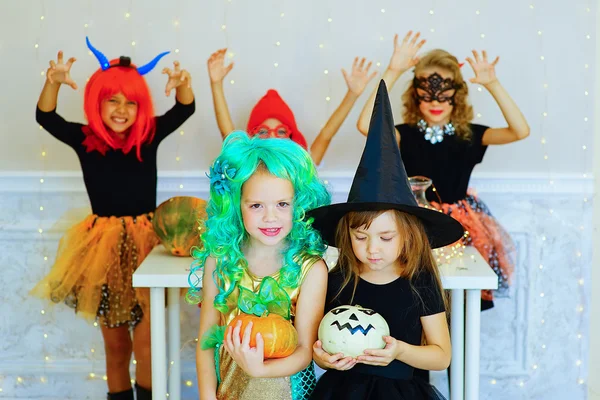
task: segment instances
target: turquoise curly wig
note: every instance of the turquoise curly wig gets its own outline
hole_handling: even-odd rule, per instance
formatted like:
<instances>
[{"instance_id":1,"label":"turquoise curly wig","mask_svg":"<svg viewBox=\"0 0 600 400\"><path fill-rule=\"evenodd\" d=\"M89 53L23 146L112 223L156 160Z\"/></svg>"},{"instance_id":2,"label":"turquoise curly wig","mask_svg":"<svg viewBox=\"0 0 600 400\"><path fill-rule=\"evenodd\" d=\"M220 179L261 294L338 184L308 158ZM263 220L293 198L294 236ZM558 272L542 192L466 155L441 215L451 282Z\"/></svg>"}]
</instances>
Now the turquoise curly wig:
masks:
<instances>
[{"instance_id":1,"label":"turquoise curly wig","mask_svg":"<svg viewBox=\"0 0 600 400\"><path fill-rule=\"evenodd\" d=\"M251 138L244 132L236 131L227 136L223 144L221 153L214 161L211 167L210 199L207 207L207 218L201 238L203 245L202 249L196 248L192 251L194 260L188 279L190 286L186 298L189 303L200 303L200 290L201 274L207 258L212 256L216 261L216 267L213 279L219 290L214 301L214 308L222 312L227 312L226 298L236 289L248 265L243 253L242 249L248 238L242 219L241 205L242 185L258 170L263 170L277 177L290 181L294 187L293 212L293 223L291 231L285 239L284 263L280 271L280 284L285 287L297 287L299 283L302 258L306 256L322 256L326 248L318 232L311 227L312 219L308 220L304 216L308 210L330 204L332 198L325 185L319 178L314 164L309 154L297 144L290 140L275 138L271 139ZM224 286L226 280L232 283L226 291Z\"/></svg>"}]
</instances>

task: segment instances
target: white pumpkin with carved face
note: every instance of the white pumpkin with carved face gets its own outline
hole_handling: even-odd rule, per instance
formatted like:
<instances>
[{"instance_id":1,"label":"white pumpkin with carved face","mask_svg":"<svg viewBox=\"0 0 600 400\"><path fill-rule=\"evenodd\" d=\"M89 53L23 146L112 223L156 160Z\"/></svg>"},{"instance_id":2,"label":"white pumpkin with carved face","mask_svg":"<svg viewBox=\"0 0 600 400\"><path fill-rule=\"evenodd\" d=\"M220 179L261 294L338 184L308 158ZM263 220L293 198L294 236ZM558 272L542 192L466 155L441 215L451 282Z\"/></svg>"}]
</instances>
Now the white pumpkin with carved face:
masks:
<instances>
[{"instance_id":1,"label":"white pumpkin with carved face","mask_svg":"<svg viewBox=\"0 0 600 400\"><path fill-rule=\"evenodd\" d=\"M319 325L318 336L324 350L330 354L342 353L346 356L350 356L355 357L362 354L367 349L381 349L385 347L385 342L382 337L390 334L388 325L384 318L373 310L358 306L343 305L333 309L326 314Z\"/></svg>"}]
</instances>

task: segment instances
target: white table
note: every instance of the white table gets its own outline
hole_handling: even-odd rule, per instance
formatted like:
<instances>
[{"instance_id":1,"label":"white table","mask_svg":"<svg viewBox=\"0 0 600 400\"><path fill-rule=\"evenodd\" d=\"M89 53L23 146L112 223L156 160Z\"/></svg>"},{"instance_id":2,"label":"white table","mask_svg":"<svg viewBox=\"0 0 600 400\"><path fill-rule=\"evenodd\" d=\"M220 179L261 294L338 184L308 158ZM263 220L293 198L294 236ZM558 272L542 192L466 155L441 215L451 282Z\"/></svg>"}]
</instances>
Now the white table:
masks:
<instances>
[{"instance_id":1,"label":"white table","mask_svg":"<svg viewBox=\"0 0 600 400\"><path fill-rule=\"evenodd\" d=\"M481 289L497 289L497 276L477 251L471 247L466 247L461 257L454 257L439 267L443 287L452 291L451 312L452 363L450 378L451 384L451 400L476 400L479 396L480 328ZM181 382L180 359L180 322L179 318L180 288L188 288L188 276L192 258L171 256L162 246L157 246L148 256L133 275L133 287L150 287L151 305L151 330L153 399L167 400L167 348L168 346L171 369L168 381L169 400L180 400ZM165 287L167 291L167 319L165 313ZM169 340L167 345L166 336L167 320L168 319ZM466 292L466 326L465 323L465 290ZM333 267L332 257L327 263Z\"/></svg>"},{"instance_id":2,"label":"white table","mask_svg":"<svg viewBox=\"0 0 600 400\"><path fill-rule=\"evenodd\" d=\"M485 289L498 289L498 277L474 247L465 247L462 256L453 258L439 266L443 288L451 291L451 324L452 356L450 376L450 400L474 400L479 399L480 335L481 291ZM465 324L465 291L466 293L466 327Z\"/></svg>"},{"instance_id":3,"label":"white table","mask_svg":"<svg viewBox=\"0 0 600 400\"><path fill-rule=\"evenodd\" d=\"M152 382L153 400L180 400L181 394L180 347L180 288L188 288L188 275L193 258L172 256L163 246L159 245L153 249L133 275L133 286L150 288L152 372ZM167 390L167 373L168 363L171 369L168 380L168 393ZM165 289L167 289L167 310L165 316ZM166 337L167 325L169 334L168 347ZM167 346L169 358L167 363Z\"/></svg>"}]
</instances>

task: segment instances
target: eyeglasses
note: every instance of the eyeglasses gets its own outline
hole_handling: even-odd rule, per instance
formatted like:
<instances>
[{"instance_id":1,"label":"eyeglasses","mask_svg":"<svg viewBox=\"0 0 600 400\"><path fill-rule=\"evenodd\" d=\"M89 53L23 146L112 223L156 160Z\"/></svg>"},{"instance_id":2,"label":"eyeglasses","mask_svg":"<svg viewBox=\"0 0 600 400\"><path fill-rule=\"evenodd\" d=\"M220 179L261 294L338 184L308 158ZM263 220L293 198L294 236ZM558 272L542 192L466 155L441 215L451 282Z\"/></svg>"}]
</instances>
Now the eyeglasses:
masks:
<instances>
[{"instance_id":1,"label":"eyeglasses","mask_svg":"<svg viewBox=\"0 0 600 400\"><path fill-rule=\"evenodd\" d=\"M257 135L261 138L270 138L268 137L277 138L290 138L291 134L291 130L288 126L284 124L280 124L274 128L271 128L265 125L260 125L254 128L250 132L252 136Z\"/></svg>"}]
</instances>

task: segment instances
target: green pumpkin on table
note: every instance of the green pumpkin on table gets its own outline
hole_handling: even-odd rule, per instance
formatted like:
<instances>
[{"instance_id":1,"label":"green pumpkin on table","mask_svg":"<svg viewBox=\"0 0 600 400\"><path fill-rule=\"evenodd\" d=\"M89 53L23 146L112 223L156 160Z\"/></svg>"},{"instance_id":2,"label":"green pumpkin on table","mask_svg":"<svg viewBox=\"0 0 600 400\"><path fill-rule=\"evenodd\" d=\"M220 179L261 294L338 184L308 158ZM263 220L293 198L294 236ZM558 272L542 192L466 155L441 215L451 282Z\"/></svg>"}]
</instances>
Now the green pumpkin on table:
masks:
<instances>
[{"instance_id":1,"label":"green pumpkin on table","mask_svg":"<svg viewBox=\"0 0 600 400\"><path fill-rule=\"evenodd\" d=\"M169 199L160 204L155 211L152 221L154 230L165 248L172 254L176 256L191 256L190 252L192 247L201 246L200 237L200 229L202 221L206 220L206 201L199 198L188 196L178 196Z\"/></svg>"}]
</instances>

